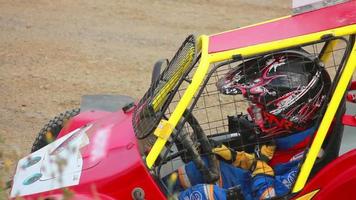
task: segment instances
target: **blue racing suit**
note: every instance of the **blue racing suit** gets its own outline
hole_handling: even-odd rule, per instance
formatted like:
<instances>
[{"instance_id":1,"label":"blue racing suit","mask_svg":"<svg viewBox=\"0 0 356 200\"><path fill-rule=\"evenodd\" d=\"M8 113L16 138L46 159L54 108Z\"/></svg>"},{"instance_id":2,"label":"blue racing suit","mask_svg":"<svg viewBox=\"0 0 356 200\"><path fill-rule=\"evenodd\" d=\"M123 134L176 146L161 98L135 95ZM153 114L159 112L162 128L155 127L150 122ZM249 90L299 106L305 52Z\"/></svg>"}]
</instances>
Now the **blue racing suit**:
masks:
<instances>
[{"instance_id":1,"label":"blue racing suit","mask_svg":"<svg viewBox=\"0 0 356 200\"><path fill-rule=\"evenodd\" d=\"M250 171L235 167L223 161L219 161L220 167L220 172L221 180L215 185L204 184L204 181L200 172L192 162L189 163L178 170L178 175L179 179L175 184L175 190L181 191L178 197L181 200L195 200L214 199L223 200L227 199L227 190L237 185L240 186L243 197L247 200L264 199L276 196L282 196L288 193L295 179L298 168L299 161L294 161L274 166L275 176L272 176L261 174L252 177Z\"/></svg>"},{"instance_id":2,"label":"blue racing suit","mask_svg":"<svg viewBox=\"0 0 356 200\"><path fill-rule=\"evenodd\" d=\"M204 184L203 178L200 172L195 166L193 162L191 162L184 166L179 168L177 172L179 180L174 183L173 191L179 191L179 199L184 200L193 199L191 200L206 199L227 199L227 190L235 186L240 186L241 192L245 200L266 199L277 196L283 196L289 192L296 178L299 163L302 156L298 156L292 159L291 161L277 165L272 168L265 162L256 161L260 163L251 168L252 163L248 160L256 160L255 156L242 152L231 152L226 148L219 148L220 152L214 152L223 158L223 161L219 161L220 171L220 181L215 185ZM296 133L290 135L276 140L277 149L289 149L312 136L315 131L315 127ZM272 158L275 148L272 146L264 145L262 153L267 160ZM226 163L226 161L232 161L232 164ZM266 171L269 167L272 172Z\"/></svg>"}]
</instances>

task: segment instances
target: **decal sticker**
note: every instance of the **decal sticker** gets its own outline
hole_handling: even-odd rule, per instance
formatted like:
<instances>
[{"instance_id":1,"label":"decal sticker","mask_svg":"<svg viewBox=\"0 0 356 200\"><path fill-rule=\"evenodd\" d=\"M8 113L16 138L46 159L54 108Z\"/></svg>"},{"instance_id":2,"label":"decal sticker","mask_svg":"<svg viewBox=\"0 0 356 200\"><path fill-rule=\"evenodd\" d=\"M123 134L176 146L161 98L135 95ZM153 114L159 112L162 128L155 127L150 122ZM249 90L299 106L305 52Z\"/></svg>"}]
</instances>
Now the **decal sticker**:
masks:
<instances>
[{"instance_id":1,"label":"decal sticker","mask_svg":"<svg viewBox=\"0 0 356 200\"><path fill-rule=\"evenodd\" d=\"M282 182L287 188L291 188L293 185L295 181L297 174L297 170L294 170L290 172L285 179L282 180Z\"/></svg>"},{"instance_id":2,"label":"decal sticker","mask_svg":"<svg viewBox=\"0 0 356 200\"><path fill-rule=\"evenodd\" d=\"M270 124L276 124L276 127L281 128L285 130L291 131L293 130L294 132L293 128L299 131L303 130L303 127L301 127L288 120L283 118L281 119L274 115L267 112L264 112L262 113L265 120Z\"/></svg>"},{"instance_id":3,"label":"decal sticker","mask_svg":"<svg viewBox=\"0 0 356 200\"><path fill-rule=\"evenodd\" d=\"M190 200L202 200L202 194L198 191L193 191L191 195L190 196Z\"/></svg>"},{"instance_id":4,"label":"decal sticker","mask_svg":"<svg viewBox=\"0 0 356 200\"><path fill-rule=\"evenodd\" d=\"M80 177L82 172L83 159L79 149L89 144L89 139L86 133L86 131L92 127L92 124L85 126L77 129L71 132L39 150L22 159L18 163L10 197L14 198L18 196L29 195L75 185L79 184Z\"/></svg>"}]
</instances>

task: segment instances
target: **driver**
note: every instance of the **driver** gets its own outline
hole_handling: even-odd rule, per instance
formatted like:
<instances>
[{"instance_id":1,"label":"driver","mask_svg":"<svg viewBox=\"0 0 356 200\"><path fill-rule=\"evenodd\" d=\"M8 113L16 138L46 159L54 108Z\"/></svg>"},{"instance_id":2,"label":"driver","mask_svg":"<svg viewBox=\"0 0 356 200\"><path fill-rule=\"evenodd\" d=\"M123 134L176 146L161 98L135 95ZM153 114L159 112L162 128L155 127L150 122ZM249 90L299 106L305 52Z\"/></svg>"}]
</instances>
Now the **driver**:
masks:
<instances>
[{"instance_id":1,"label":"driver","mask_svg":"<svg viewBox=\"0 0 356 200\"><path fill-rule=\"evenodd\" d=\"M241 94L251 103L247 111L256 137L254 142L255 152L236 151L222 144L215 147L212 151L219 157L220 180L214 185L205 184L200 172L191 161L165 179L174 191L180 191L178 199L266 199L285 195L289 192L294 183L303 151L292 151L301 146L304 148L315 132L315 120L319 114L331 84L330 77L317 57L313 56L302 49L295 49L271 54L248 60L239 65L231 70L217 82L217 87L220 92L226 95L234 95ZM293 152L283 156L274 155L280 151Z\"/></svg>"}]
</instances>

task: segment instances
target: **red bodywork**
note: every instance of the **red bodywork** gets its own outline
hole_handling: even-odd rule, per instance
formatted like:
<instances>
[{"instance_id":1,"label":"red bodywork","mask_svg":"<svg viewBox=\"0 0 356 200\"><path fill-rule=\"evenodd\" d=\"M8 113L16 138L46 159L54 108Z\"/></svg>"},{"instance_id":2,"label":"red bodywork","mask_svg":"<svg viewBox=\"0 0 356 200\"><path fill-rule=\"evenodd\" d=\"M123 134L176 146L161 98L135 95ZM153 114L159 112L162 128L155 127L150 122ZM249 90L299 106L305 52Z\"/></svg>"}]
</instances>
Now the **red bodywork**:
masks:
<instances>
[{"instance_id":1,"label":"red bodywork","mask_svg":"<svg viewBox=\"0 0 356 200\"><path fill-rule=\"evenodd\" d=\"M318 191L313 199L317 200L318 199L355 199L354 189L356 188L356 167L355 163L356 157L356 150L354 149L339 157L328 164L313 177L296 197L296 199L303 196L315 191ZM351 115L344 115L342 119L342 124L350 126L356 126L356 117ZM354 81L350 84L349 91L356 90L356 81ZM353 99L350 99L351 93L347 94L347 100L354 103Z\"/></svg>"},{"instance_id":2,"label":"red bodywork","mask_svg":"<svg viewBox=\"0 0 356 200\"><path fill-rule=\"evenodd\" d=\"M137 187L142 188L145 193L145 199L167 199L162 192L144 164L138 149L137 143L132 126L132 113L125 114L121 111L113 113L98 111L92 111L80 114L72 119L62 131L59 136L60 137L88 123L94 123L89 134L91 143L87 146L81 149L84 163L82 175L79 184L68 188L74 195L72 199L77 200L93 199L93 196L103 200L124 199L132 199L132 191ZM350 199L356 182L356 165L354 165L356 158L356 149L345 154L329 164L319 172L309 182L296 198L317 190L319 190L314 199ZM93 148L92 140L95 136L98 130L105 127L111 127L107 137L108 144L106 148L105 155L101 160L93 163L90 159ZM37 199L41 197L50 197L58 200L63 198L63 190L58 189L56 190L22 197L25 199ZM276 158L280 156L276 155Z\"/></svg>"},{"instance_id":3,"label":"red bodywork","mask_svg":"<svg viewBox=\"0 0 356 200\"><path fill-rule=\"evenodd\" d=\"M59 136L60 137L88 123L94 123L88 132L90 144L82 148L81 152L83 159L83 169L79 184L68 188L74 195L73 199L83 200L98 197L103 200L118 199L132 199L132 191L136 188L140 188L144 191L146 199L165 199L164 195L153 179L145 165L139 152L138 145L132 125L132 113L125 113L121 111L111 113L98 111L84 112L73 118L61 132ZM104 154L101 158L94 161L90 159L96 147L94 139L98 132L108 126L107 133L106 144ZM37 199L41 197L50 197L54 199L63 199L63 190L58 189L51 191L32 195L24 196L24 199Z\"/></svg>"},{"instance_id":4,"label":"red bodywork","mask_svg":"<svg viewBox=\"0 0 356 200\"><path fill-rule=\"evenodd\" d=\"M145 194L145 199L162 199L166 198L146 167L140 154L132 125L132 113L125 113L120 110L114 113L98 111L84 112L73 118L61 132L60 137L88 123L93 123L89 136L90 144L81 149L83 160L83 169L79 184L68 188L74 193L73 199L81 200L92 199L97 197L103 200L120 199L131 199L134 188L141 188ZM210 36L209 43L209 53L215 53L288 38L349 25L356 24L356 0L349 2L299 15L256 26L244 28ZM353 150L331 162L313 177L304 188L296 197L300 197L316 190L321 190L316 194L315 199L351 199L354 195L353 190L356 186L356 150ZM108 128L104 156L94 161L90 159L93 151L96 147L93 143L93 139L102 128ZM51 197L53 199L62 199L63 192L60 188L50 191L21 197L26 200ZM284 155L284 159L292 155Z\"/></svg>"},{"instance_id":5,"label":"red bodywork","mask_svg":"<svg viewBox=\"0 0 356 200\"><path fill-rule=\"evenodd\" d=\"M344 115L342 119L343 124L350 126L356 127L356 115ZM356 94L354 93L349 93L347 96L347 100L352 103L356 103ZM350 86L350 91L356 91L356 81L353 81Z\"/></svg>"},{"instance_id":6,"label":"red bodywork","mask_svg":"<svg viewBox=\"0 0 356 200\"><path fill-rule=\"evenodd\" d=\"M319 190L313 199L328 199L332 200L337 199L343 200L344 199L355 199L356 177L356 167L355 163L356 157L356 150L353 150L341 156L326 166L313 177L304 188L295 198L300 197L314 191Z\"/></svg>"}]
</instances>

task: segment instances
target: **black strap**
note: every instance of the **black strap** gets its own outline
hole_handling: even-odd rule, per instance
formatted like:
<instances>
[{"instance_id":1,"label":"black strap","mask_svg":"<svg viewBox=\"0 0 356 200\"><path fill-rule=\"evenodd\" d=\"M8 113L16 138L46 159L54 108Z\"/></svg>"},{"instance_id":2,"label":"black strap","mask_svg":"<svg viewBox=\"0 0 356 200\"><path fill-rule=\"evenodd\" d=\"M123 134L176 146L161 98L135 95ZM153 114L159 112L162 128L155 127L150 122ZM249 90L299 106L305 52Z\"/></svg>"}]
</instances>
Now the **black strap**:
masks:
<instances>
[{"instance_id":1,"label":"black strap","mask_svg":"<svg viewBox=\"0 0 356 200\"><path fill-rule=\"evenodd\" d=\"M232 187L228 189L227 190L226 192L227 200L243 200L244 198L243 194L242 193L240 185L238 185L233 187Z\"/></svg>"}]
</instances>

